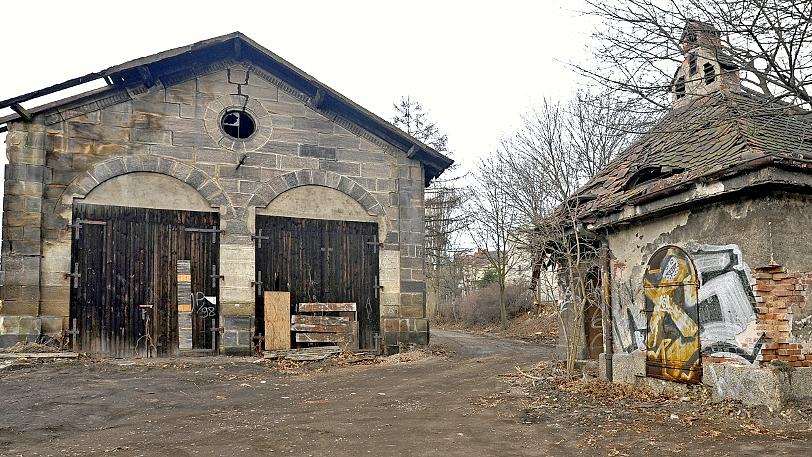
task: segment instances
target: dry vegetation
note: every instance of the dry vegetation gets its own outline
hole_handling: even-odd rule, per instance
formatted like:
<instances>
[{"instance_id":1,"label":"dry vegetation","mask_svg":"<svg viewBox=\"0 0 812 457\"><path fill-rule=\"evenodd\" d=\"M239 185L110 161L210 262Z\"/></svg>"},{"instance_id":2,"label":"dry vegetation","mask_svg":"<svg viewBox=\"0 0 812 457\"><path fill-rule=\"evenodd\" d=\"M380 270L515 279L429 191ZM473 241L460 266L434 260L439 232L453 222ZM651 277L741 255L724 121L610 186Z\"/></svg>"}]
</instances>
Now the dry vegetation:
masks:
<instances>
[{"instance_id":1,"label":"dry vegetation","mask_svg":"<svg viewBox=\"0 0 812 457\"><path fill-rule=\"evenodd\" d=\"M507 328L502 328L501 323L497 320L482 322L473 322L462 320L445 319L441 317L435 319L434 324L436 328L451 330L459 330L478 334L500 336L540 342L556 342L559 332L559 321L556 310L551 306L542 306L541 308L518 313L509 319Z\"/></svg>"}]
</instances>

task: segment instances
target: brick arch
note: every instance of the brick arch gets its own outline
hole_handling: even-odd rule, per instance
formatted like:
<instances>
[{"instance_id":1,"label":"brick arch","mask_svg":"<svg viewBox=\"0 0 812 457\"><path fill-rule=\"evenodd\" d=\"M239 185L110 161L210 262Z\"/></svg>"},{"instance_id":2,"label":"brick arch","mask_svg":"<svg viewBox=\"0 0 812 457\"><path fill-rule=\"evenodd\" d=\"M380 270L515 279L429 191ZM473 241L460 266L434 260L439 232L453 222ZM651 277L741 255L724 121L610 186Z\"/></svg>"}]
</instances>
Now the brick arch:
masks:
<instances>
[{"instance_id":1,"label":"brick arch","mask_svg":"<svg viewBox=\"0 0 812 457\"><path fill-rule=\"evenodd\" d=\"M385 216L385 211L382 204L360 184L349 177L328 171L306 169L283 174L261 185L256 191L249 204L258 207L265 207L279 195L293 188L308 185L316 185L331 188L346 194L360 204L371 216Z\"/></svg>"},{"instance_id":2,"label":"brick arch","mask_svg":"<svg viewBox=\"0 0 812 457\"><path fill-rule=\"evenodd\" d=\"M72 204L74 198L84 198L96 187L108 180L122 175L137 172L149 172L162 174L179 180L191 186L213 207L226 209L226 215L233 212L232 206L225 192L217 181L204 172L193 166L170 158L144 155L133 155L135 156L116 157L94 164L92 168L76 177L65 190L59 203L55 208L55 213L60 214Z\"/></svg>"}]
</instances>

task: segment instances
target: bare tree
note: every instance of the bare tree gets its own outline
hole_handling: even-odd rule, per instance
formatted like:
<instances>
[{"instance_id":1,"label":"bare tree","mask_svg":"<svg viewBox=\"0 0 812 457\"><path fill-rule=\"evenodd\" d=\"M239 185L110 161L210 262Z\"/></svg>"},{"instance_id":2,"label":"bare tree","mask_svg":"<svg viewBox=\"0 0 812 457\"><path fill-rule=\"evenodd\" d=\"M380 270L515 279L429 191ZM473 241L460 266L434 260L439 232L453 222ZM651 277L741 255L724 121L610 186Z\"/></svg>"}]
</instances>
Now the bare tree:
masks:
<instances>
[{"instance_id":1,"label":"bare tree","mask_svg":"<svg viewBox=\"0 0 812 457\"><path fill-rule=\"evenodd\" d=\"M487 259L496 276L496 280L499 287L499 298L500 320L503 328L507 328L507 314L505 290L508 275L520 259L517 241L520 219L511 202L511 187L507 185L508 169L506 161L500 158L501 151L491 156L481 159L474 175L475 184L469 208L469 213L471 218L470 231L471 237L478 248Z\"/></svg>"},{"instance_id":2,"label":"bare tree","mask_svg":"<svg viewBox=\"0 0 812 457\"><path fill-rule=\"evenodd\" d=\"M554 103L547 100L524 116L521 129L503 141L501 151L491 159L499 162L498 179L486 182L490 186L503 186L510 196L506 203L516 215L515 232L510 236L511 241L533 260L534 268L531 284L537 294L557 300L561 327L566 349L567 370L571 373L584 341L584 311L587 306L600 306L599 275L595 273L599 255L599 247L591 236L578 228L579 202L570 198L575 191L620 153L631 139L623 125L634 122L634 115L618 107L619 101L612 96L579 93L568 103Z\"/></svg>"},{"instance_id":3,"label":"bare tree","mask_svg":"<svg viewBox=\"0 0 812 457\"><path fill-rule=\"evenodd\" d=\"M453 166L443 177L434 179L425 194L425 231L426 278L429 291L433 296L428 312L432 312L432 306L444 302L450 302L459 292L458 267L454 264L455 254L458 250L459 238L466 223L465 214L463 208L465 193L461 185L462 179L456 172L457 168ZM399 102L393 104L395 114L392 119L393 124L438 151L450 155L447 135L443 134L421 103L405 95Z\"/></svg>"},{"instance_id":4,"label":"bare tree","mask_svg":"<svg viewBox=\"0 0 812 457\"><path fill-rule=\"evenodd\" d=\"M628 101L626 108L643 114L662 113L670 108L668 95L675 69L684 60L683 43L691 40L695 31L716 33L720 44L716 54L718 62L729 71L739 71L743 85L774 99L808 107L812 102L810 87L812 80L812 27L812 3L807 0L587 0L589 14L599 19L590 48L592 60L571 63L579 73Z\"/></svg>"}]
</instances>

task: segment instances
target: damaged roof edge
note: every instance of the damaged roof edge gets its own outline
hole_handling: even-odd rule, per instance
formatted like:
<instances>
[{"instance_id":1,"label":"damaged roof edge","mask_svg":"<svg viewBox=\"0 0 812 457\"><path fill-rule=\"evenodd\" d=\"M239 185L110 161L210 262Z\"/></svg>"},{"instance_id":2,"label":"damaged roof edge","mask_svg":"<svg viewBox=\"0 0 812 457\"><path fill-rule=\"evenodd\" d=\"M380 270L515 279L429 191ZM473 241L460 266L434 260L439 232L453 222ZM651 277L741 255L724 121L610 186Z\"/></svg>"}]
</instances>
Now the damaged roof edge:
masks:
<instances>
[{"instance_id":1,"label":"damaged roof edge","mask_svg":"<svg viewBox=\"0 0 812 457\"><path fill-rule=\"evenodd\" d=\"M427 185L434 178L438 177L453 164L453 160L396 127L298 68L239 32L228 34L129 61L98 72L92 73L41 89L11 98L0 102L0 109L14 106L24 102L103 78L110 84L116 86L130 86L136 81L149 85L171 71L151 73L158 65L178 61L172 71L177 71L178 66L195 66L196 57L201 57L204 52L218 51L211 54L220 58L230 55L237 60L253 61L310 98L312 107L317 110L330 109L378 137L424 165ZM76 98L72 97L26 111L35 114L56 108ZM0 124L6 124L22 118L19 113L0 119ZM7 130L7 126L3 125L0 129Z\"/></svg>"},{"instance_id":2,"label":"damaged roof edge","mask_svg":"<svg viewBox=\"0 0 812 457\"><path fill-rule=\"evenodd\" d=\"M591 220L590 229L604 229L678 211L687 206L725 197L759 187L771 185L783 187L812 190L812 175L808 174L812 166L812 161L773 156L758 158L747 162L736 168L724 170L689 181L681 182L653 193L632 199L626 204L600 212L590 212L579 218L584 222ZM715 182L723 184L723 190L715 192L700 192L700 185ZM636 208L634 214L624 215L624 208Z\"/></svg>"}]
</instances>

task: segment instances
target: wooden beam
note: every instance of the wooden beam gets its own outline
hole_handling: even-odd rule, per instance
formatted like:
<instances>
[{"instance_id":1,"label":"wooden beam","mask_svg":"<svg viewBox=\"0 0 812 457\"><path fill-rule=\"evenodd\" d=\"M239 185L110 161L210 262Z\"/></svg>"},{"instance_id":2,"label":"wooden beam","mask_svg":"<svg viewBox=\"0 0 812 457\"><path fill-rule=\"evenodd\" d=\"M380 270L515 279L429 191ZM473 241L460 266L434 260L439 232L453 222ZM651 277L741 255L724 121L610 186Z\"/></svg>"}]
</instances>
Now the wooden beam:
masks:
<instances>
[{"instance_id":1,"label":"wooden beam","mask_svg":"<svg viewBox=\"0 0 812 457\"><path fill-rule=\"evenodd\" d=\"M349 343L351 338L350 334L344 333L296 333L296 342L305 343L326 343L330 342L337 343Z\"/></svg>"},{"instance_id":2,"label":"wooden beam","mask_svg":"<svg viewBox=\"0 0 812 457\"><path fill-rule=\"evenodd\" d=\"M36 98L47 95L92 81L103 77L106 75L96 72L98 73L92 73L41 89L8 99L6 100L0 101L0 109L8 107L16 103L21 103Z\"/></svg>"},{"instance_id":3,"label":"wooden beam","mask_svg":"<svg viewBox=\"0 0 812 457\"><path fill-rule=\"evenodd\" d=\"M320 108L324 100L325 96L324 92L319 88L318 87L315 94L312 98L311 103L313 104L314 108Z\"/></svg>"},{"instance_id":4,"label":"wooden beam","mask_svg":"<svg viewBox=\"0 0 812 457\"><path fill-rule=\"evenodd\" d=\"M233 43L235 56L236 60L242 60L242 40L239 38L235 38Z\"/></svg>"},{"instance_id":5,"label":"wooden beam","mask_svg":"<svg viewBox=\"0 0 812 457\"><path fill-rule=\"evenodd\" d=\"M33 119L33 115L29 111L24 108L18 103L11 103L10 108L18 114L22 118L26 121L30 121Z\"/></svg>"},{"instance_id":6,"label":"wooden beam","mask_svg":"<svg viewBox=\"0 0 812 457\"><path fill-rule=\"evenodd\" d=\"M330 333L352 333L352 328L349 322L344 324L332 325L305 324L301 323L291 324L290 330L296 332Z\"/></svg>"},{"instance_id":7,"label":"wooden beam","mask_svg":"<svg viewBox=\"0 0 812 457\"><path fill-rule=\"evenodd\" d=\"M72 352L53 352L51 353L0 353L0 359L18 359L22 358L31 359L40 359L63 358L78 358L78 353Z\"/></svg>"},{"instance_id":8,"label":"wooden beam","mask_svg":"<svg viewBox=\"0 0 812 457\"><path fill-rule=\"evenodd\" d=\"M349 324L351 320L347 317L325 316L315 316L295 314L291 316L291 323L294 324L328 325L336 325Z\"/></svg>"},{"instance_id":9,"label":"wooden beam","mask_svg":"<svg viewBox=\"0 0 812 457\"><path fill-rule=\"evenodd\" d=\"M356 303L299 303L297 308L298 312L344 312L342 311L352 312L356 311Z\"/></svg>"},{"instance_id":10,"label":"wooden beam","mask_svg":"<svg viewBox=\"0 0 812 457\"><path fill-rule=\"evenodd\" d=\"M155 79L147 66L142 65L138 67L138 71L147 88L151 88L155 83Z\"/></svg>"}]
</instances>

